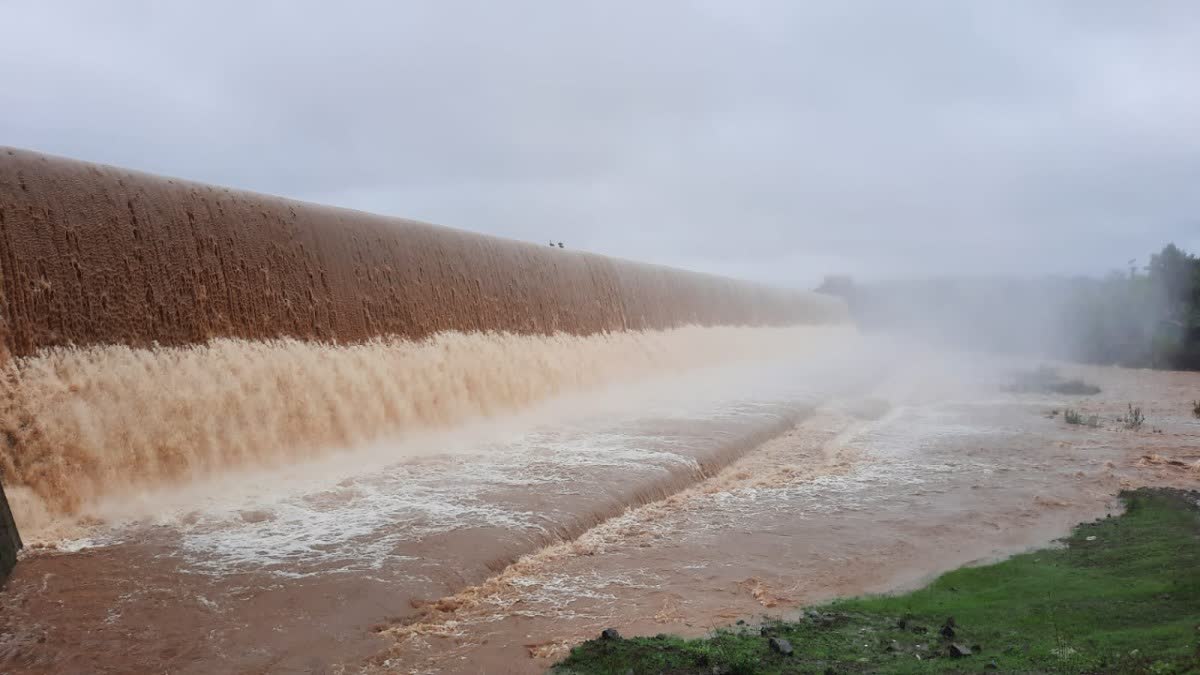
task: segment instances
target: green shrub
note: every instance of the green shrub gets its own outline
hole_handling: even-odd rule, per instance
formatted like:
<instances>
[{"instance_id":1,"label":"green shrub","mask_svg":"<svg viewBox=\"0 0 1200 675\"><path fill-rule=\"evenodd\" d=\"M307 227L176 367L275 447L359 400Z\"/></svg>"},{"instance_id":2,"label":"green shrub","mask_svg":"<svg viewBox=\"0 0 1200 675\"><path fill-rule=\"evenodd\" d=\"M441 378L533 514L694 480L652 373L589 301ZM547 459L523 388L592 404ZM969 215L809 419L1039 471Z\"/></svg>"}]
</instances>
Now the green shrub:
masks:
<instances>
[{"instance_id":1,"label":"green shrub","mask_svg":"<svg viewBox=\"0 0 1200 675\"><path fill-rule=\"evenodd\" d=\"M1127 404L1128 409L1127 414L1118 419L1126 429L1133 430L1139 429L1144 425L1145 418L1141 408L1132 406L1132 404Z\"/></svg>"},{"instance_id":2,"label":"green shrub","mask_svg":"<svg viewBox=\"0 0 1200 675\"><path fill-rule=\"evenodd\" d=\"M1074 409L1066 409L1063 414L1064 420L1069 424L1074 425L1085 426L1095 428L1100 426L1100 420L1098 415L1090 415L1086 416Z\"/></svg>"}]
</instances>

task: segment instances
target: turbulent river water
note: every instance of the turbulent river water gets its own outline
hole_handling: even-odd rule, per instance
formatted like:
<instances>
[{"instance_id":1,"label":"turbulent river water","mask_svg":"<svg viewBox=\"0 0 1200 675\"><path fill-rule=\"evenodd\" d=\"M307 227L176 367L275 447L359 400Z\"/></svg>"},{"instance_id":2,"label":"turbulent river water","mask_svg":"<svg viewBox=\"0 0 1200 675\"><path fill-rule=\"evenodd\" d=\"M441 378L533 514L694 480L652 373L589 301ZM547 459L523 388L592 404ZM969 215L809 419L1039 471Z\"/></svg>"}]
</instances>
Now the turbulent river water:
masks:
<instances>
[{"instance_id":1,"label":"turbulent river water","mask_svg":"<svg viewBox=\"0 0 1200 675\"><path fill-rule=\"evenodd\" d=\"M426 342L420 348L379 342L357 357L288 343L255 359L232 342L196 352L58 354L77 369L46 362L25 375L73 407L34 416L74 447L73 462L9 458L24 478L13 499L33 544L0 597L0 670L7 672L536 672L602 627L618 624L624 632L701 632L738 618L789 611L823 597L907 586L943 569L1046 542L1077 520L1112 509L1115 490L1152 470L1163 480L1192 481L1196 430L1181 405L1198 380L1188 375L1089 370L1106 392L1083 404L1108 415L1129 399L1145 401L1158 433L1067 429L1043 413L1061 403L1052 397L1004 392L1005 367L867 340L846 329L694 329L654 335L489 343ZM139 406L114 413L112 393L139 390ZM1146 444L1184 464L1140 459ZM224 378L190 377L215 363L225 363ZM181 459L157 450L173 432ZM140 436L119 430L140 420L151 429ZM85 487L69 500L59 490L73 480ZM285 411L252 404L267 399L286 402Z\"/></svg>"}]
</instances>

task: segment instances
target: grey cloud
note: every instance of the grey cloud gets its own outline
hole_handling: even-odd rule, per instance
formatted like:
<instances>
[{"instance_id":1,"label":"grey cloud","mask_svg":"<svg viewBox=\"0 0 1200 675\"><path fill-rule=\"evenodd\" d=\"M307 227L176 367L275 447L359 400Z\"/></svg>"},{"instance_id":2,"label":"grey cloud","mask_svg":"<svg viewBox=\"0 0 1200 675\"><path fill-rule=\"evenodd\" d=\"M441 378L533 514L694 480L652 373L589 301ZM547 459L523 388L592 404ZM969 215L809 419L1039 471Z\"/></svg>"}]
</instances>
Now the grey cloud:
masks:
<instances>
[{"instance_id":1,"label":"grey cloud","mask_svg":"<svg viewBox=\"0 0 1200 675\"><path fill-rule=\"evenodd\" d=\"M1200 249L1200 87L1200 11L1192 3L912 2L461 2L321 3L0 3L7 27L0 49L0 143L543 242L553 237L577 248L789 284L810 284L826 272L845 272L868 277L955 274L1100 273L1171 241Z\"/></svg>"}]
</instances>

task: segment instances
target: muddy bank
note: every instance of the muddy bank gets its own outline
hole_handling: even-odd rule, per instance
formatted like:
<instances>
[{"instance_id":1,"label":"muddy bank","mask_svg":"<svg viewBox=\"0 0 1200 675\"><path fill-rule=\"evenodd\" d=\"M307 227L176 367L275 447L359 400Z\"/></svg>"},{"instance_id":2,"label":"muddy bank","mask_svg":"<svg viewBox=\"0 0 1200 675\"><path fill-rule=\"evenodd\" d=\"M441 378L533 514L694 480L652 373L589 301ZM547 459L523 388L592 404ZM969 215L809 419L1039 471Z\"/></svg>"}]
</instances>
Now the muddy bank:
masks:
<instances>
[{"instance_id":1,"label":"muddy bank","mask_svg":"<svg viewBox=\"0 0 1200 675\"><path fill-rule=\"evenodd\" d=\"M0 312L4 342L13 356L30 356L41 348L71 344L185 345L222 337L250 339L288 338L355 343L379 336L422 338L442 331L591 334L605 331L663 329L686 325L780 325L844 320L844 306L829 297L491 237L412 221L311 204L0 147Z\"/></svg>"}]
</instances>

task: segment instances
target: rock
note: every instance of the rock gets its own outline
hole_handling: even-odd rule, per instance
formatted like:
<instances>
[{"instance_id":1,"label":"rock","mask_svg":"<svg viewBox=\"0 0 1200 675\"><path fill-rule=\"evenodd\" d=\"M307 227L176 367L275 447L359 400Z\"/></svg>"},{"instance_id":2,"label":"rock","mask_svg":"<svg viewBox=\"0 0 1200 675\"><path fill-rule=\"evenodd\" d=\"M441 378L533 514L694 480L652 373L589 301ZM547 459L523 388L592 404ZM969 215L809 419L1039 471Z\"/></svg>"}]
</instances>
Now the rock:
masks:
<instances>
[{"instance_id":1,"label":"rock","mask_svg":"<svg viewBox=\"0 0 1200 675\"><path fill-rule=\"evenodd\" d=\"M949 653L951 657L958 658L970 656L972 655L972 651L966 646L954 643L949 646Z\"/></svg>"},{"instance_id":2,"label":"rock","mask_svg":"<svg viewBox=\"0 0 1200 675\"><path fill-rule=\"evenodd\" d=\"M793 649L789 641L782 638L774 637L769 640L769 645L771 650L785 656L791 655L793 653Z\"/></svg>"},{"instance_id":3,"label":"rock","mask_svg":"<svg viewBox=\"0 0 1200 675\"><path fill-rule=\"evenodd\" d=\"M607 628L602 631L600 638L602 640L618 640L622 639L617 629L613 628Z\"/></svg>"}]
</instances>

